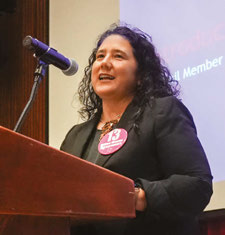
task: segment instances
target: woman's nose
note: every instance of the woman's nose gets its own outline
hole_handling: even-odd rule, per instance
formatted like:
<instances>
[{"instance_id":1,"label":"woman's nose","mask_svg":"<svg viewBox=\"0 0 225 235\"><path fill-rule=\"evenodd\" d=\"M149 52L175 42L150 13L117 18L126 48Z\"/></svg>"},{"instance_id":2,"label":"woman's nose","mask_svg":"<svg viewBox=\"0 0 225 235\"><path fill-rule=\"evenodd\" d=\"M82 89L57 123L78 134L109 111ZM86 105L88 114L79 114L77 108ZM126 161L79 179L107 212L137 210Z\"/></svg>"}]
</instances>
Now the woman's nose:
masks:
<instances>
[{"instance_id":1,"label":"woman's nose","mask_svg":"<svg viewBox=\"0 0 225 235\"><path fill-rule=\"evenodd\" d=\"M103 69L107 69L107 70L111 69L112 65L111 59L107 56L105 57L104 58L101 62L101 68Z\"/></svg>"}]
</instances>

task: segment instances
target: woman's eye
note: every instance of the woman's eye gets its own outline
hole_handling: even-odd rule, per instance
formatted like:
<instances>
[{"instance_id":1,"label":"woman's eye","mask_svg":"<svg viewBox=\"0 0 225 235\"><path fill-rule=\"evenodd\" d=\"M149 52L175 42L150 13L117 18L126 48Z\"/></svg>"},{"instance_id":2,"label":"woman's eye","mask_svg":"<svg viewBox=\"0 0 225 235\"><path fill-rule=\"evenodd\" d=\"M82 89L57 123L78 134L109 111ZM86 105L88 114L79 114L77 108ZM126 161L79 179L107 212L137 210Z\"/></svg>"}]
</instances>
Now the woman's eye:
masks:
<instances>
[{"instance_id":1,"label":"woman's eye","mask_svg":"<svg viewBox=\"0 0 225 235\"><path fill-rule=\"evenodd\" d=\"M118 58L122 58L124 57L120 54L116 54L115 57Z\"/></svg>"},{"instance_id":2,"label":"woman's eye","mask_svg":"<svg viewBox=\"0 0 225 235\"><path fill-rule=\"evenodd\" d=\"M104 58L104 54L97 54L96 58L98 59L99 58Z\"/></svg>"}]
</instances>

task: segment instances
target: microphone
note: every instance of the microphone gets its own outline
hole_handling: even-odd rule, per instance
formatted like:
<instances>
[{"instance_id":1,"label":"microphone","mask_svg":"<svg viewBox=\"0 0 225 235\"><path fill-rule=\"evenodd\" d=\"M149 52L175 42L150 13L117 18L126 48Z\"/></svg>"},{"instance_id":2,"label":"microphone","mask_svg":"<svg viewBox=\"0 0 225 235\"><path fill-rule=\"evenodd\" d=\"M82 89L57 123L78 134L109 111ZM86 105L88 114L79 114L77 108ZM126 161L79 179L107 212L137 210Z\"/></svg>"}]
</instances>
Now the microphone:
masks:
<instances>
[{"instance_id":1,"label":"microphone","mask_svg":"<svg viewBox=\"0 0 225 235\"><path fill-rule=\"evenodd\" d=\"M23 46L32 51L34 51L34 56L38 58L42 61L47 64L52 64L58 68L61 69L64 74L68 76L74 75L78 70L78 65L75 61L75 60L67 58L61 54L57 52L58 51L52 48L40 41L35 38L33 38L30 36L26 36L23 41Z\"/></svg>"}]
</instances>

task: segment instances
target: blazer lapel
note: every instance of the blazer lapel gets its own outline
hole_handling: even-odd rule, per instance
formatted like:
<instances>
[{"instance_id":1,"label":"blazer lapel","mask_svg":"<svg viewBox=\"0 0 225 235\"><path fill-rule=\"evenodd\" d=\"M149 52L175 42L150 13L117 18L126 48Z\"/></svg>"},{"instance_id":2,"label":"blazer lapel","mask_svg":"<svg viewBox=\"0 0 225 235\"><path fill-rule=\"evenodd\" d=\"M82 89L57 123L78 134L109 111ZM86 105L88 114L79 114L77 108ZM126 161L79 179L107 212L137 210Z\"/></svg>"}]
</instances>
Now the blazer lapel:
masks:
<instances>
[{"instance_id":1,"label":"blazer lapel","mask_svg":"<svg viewBox=\"0 0 225 235\"><path fill-rule=\"evenodd\" d=\"M92 138L92 133L96 130L96 126L99 120L99 116L95 116L95 117L86 123L85 124L85 128L81 128L80 132L79 133L79 138L77 138L77 140L75 144L76 148L76 154L82 158L83 158L83 154L87 147L89 143L91 136Z\"/></svg>"}]
</instances>

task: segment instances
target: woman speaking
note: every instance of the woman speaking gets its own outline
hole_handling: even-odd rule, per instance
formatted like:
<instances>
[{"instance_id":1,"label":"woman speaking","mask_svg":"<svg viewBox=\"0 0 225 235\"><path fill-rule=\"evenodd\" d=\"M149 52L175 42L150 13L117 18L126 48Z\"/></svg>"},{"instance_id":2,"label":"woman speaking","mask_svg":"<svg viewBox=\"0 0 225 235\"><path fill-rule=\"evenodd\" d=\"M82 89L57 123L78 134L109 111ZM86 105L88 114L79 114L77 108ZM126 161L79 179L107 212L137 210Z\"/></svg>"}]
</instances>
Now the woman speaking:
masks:
<instances>
[{"instance_id":1,"label":"woman speaking","mask_svg":"<svg viewBox=\"0 0 225 235\"><path fill-rule=\"evenodd\" d=\"M114 25L101 35L89 59L89 64L85 69L85 73L79 87L79 98L83 105L80 111L81 117L86 118L86 122L74 126L68 133L60 149L134 180L136 189L136 199L135 203L136 213L136 218L116 221L89 224L72 228L72 234L100 234L129 235L133 234L166 235L193 235L199 233L197 217L209 202L212 192L212 178L208 162L203 149L197 137L196 130L191 114L178 98L177 82L172 77L169 71L162 63L151 41L151 37L137 28L126 26ZM123 143L117 148L106 149L101 147L106 143L106 137L115 139L120 135ZM76 152L76 146L82 146L82 151Z\"/></svg>"}]
</instances>

